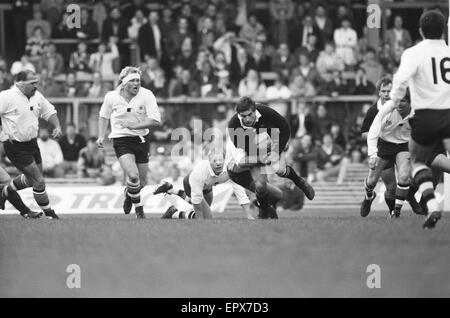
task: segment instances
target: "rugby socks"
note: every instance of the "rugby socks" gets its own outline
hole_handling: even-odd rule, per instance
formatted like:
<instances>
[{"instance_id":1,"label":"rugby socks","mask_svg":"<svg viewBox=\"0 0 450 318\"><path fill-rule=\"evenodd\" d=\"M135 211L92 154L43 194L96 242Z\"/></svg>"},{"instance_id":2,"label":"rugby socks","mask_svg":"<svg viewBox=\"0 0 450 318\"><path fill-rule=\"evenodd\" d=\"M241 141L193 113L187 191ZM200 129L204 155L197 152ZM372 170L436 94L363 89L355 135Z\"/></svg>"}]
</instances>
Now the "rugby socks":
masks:
<instances>
[{"instance_id":1,"label":"rugby socks","mask_svg":"<svg viewBox=\"0 0 450 318\"><path fill-rule=\"evenodd\" d=\"M22 214L26 214L32 211L25 205L20 196L17 192L13 191L10 191L7 200L14 206L14 208L17 210Z\"/></svg>"},{"instance_id":2,"label":"rugby socks","mask_svg":"<svg viewBox=\"0 0 450 318\"><path fill-rule=\"evenodd\" d=\"M435 197L434 191L433 180L431 169L424 165L420 165L414 169L412 174L415 182L417 185L422 196L423 203L425 204L429 212L439 211L439 205Z\"/></svg>"},{"instance_id":3,"label":"rugby socks","mask_svg":"<svg viewBox=\"0 0 450 318\"><path fill-rule=\"evenodd\" d=\"M9 182L9 185L4 187L2 193L3 197L8 197L11 192L18 191L32 186L33 185L29 182L24 174L20 174L22 175L17 176Z\"/></svg>"},{"instance_id":4,"label":"rugby socks","mask_svg":"<svg viewBox=\"0 0 450 318\"><path fill-rule=\"evenodd\" d=\"M141 199L140 192L141 188L139 179L136 180L138 181L134 181L134 182L129 179L127 179L127 186L126 184L127 190L128 196L129 196L134 206L137 207L143 206L143 202L142 204Z\"/></svg>"},{"instance_id":5,"label":"rugby socks","mask_svg":"<svg viewBox=\"0 0 450 318\"><path fill-rule=\"evenodd\" d=\"M396 200L395 197L393 197L386 191L384 194L385 201L389 209L389 211L393 211L395 207Z\"/></svg>"},{"instance_id":6,"label":"rugby socks","mask_svg":"<svg viewBox=\"0 0 450 318\"><path fill-rule=\"evenodd\" d=\"M395 209L399 211L400 211L403 206L404 202L408 196L409 190L410 189L409 184L402 184L398 183L397 186L396 190L395 205Z\"/></svg>"},{"instance_id":7,"label":"rugby socks","mask_svg":"<svg viewBox=\"0 0 450 318\"><path fill-rule=\"evenodd\" d=\"M48 195L45 189L45 185L43 188L43 189L35 189L37 188L33 187L33 195L36 202L43 211L45 212L52 209L49 202Z\"/></svg>"},{"instance_id":8,"label":"rugby socks","mask_svg":"<svg viewBox=\"0 0 450 318\"><path fill-rule=\"evenodd\" d=\"M367 177L364 181L365 190L366 194L365 199L367 200L371 200L373 198L374 192L374 186L369 186L367 182Z\"/></svg>"},{"instance_id":9,"label":"rugby socks","mask_svg":"<svg viewBox=\"0 0 450 318\"><path fill-rule=\"evenodd\" d=\"M191 211L179 211L175 212L172 216L172 219L195 219L195 213L192 209Z\"/></svg>"},{"instance_id":10,"label":"rugby socks","mask_svg":"<svg viewBox=\"0 0 450 318\"><path fill-rule=\"evenodd\" d=\"M296 185L303 184L305 181L302 177L298 176L294 169L291 167L287 165L286 168L285 172L279 175L280 177L287 178L293 181Z\"/></svg>"},{"instance_id":11,"label":"rugby socks","mask_svg":"<svg viewBox=\"0 0 450 318\"><path fill-rule=\"evenodd\" d=\"M256 198L260 208L262 209L266 209L269 205L269 194L267 190L263 192L260 192L256 191Z\"/></svg>"}]
</instances>

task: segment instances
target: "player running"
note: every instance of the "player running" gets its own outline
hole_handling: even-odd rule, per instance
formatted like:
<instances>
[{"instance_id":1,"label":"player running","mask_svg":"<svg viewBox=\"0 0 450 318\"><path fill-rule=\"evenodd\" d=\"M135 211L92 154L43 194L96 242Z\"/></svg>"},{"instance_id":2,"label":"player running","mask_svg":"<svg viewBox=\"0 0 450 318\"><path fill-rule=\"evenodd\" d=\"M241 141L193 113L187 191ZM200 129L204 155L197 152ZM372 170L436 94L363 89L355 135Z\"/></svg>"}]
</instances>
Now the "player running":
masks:
<instances>
[{"instance_id":1,"label":"player running","mask_svg":"<svg viewBox=\"0 0 450 318\"><path fill-rule=\"evenodd\" d=\"M314 198L315 192L312 186L304 179L296 174L293 168L286 165L285 150L287 150L290 137L290 128L285 118L269 107L256 103L251 98L243 97L238 102L236 108L237 113L229 120L227 142L231 143L230 152L233 161L228 168L228 173L232 181L255 193L260 210L259 218L277 218L275 205L282 199L282 193L280 189L268 183L268 173L275 172L278 176L292 180L305 194L310 201Z\"/></svg>"},{"instance_id":2,"label":"player running","mask_svg":"<svg viewBox=\"0 0 450 318\"><path fill-rule=\"evenodd\" d=\"M0 114L3 132L8 139L3 142L6 155L22 174L10 181L8 186L3 187L0 196L0 208L4 208L5 199L11 198L11 193L28 187L33 187L33 195L36 202L43 211L46 216L51 219L59 219L54 210L51 208L42 171L42 160L40 150L37 143L38 130L39 126L39 118L42 118L51 124L54 128L52 135L53 138L58 138L62 136L61 128L55 108L37 89L37 85L39 81L38 77L35 72L27 70L19 72L16 76L15 83L13 87L7 90L0 92Z\"/></svg>"},{"instance_id":3,"label":"player running","mask_svg":"<svg viewBox=\"0 0 450 318\"><path fill-rule=\"evenodd\" d=\"M390 94L391 100L384 105L387 113L396 107L406 92L408 85L411 93L411 106L415 113L414 117L410 120L411 132L411 138L409 144L409 150L411 154L412 174L428 210L428 216L422 228L434 228L441 216L441 210L435 197L433 184L432 171L427 165L430 155L437 144L450 139L450 80L449 76L450 70L450 49L442 38L444 32L445 22L444 16L438 10L431 10L422 14L420 21L420 33L424 40L411 48L406 49L402 55L400 65L393 79L393 87Z\"/></svg>"},{"instance_id":4,"label":"player running","mask_svg":"<svg viewBox=\"0 0 450 318\"><path fill-rule=\"evenodd\" d=\"M140 69L128 66L121 70L119 77L119 86L114 90L109 92L105 95L103 103L100 110L99 123L99 136L97 143L99 147L103 147L105 136L109 121L111 121L111 132L108 137L113 140L113 146L117 157L127 179L127 184L125 190L125 198L123 206L125 214L129 214L134 203L136 216L139 220L145 218L143 207L143 203L141 202L140 191L146 185L149 156L149 129L160 124L161 119L155 96L150 90L141 87Z\"/></svg>"},{"instance_id":5,"label":"player running","mask_svg":"<svg viewBox=\"0 0 450 318\"><path fill-rule=\"evenodd\" d=\"M208 153L208 160L203 160L198 162L193 169L183 180L183 190L174 188L169 182L165 182L154 190L154 194L164 193L176 195L193 205L193 211L179 211L173 206L169 207L162 217L164 219L176 218L177 219L187 219L200 218L211 219L212 215L210 207L213 200L213 193L212 189L215 185L224 183L230 180L225 164L225 154L222 148L213 148ZM232 186L237 199L248 219L254 219L250 210L250 202L244 188L231 181Z\"/></svg>"}]
</instances>

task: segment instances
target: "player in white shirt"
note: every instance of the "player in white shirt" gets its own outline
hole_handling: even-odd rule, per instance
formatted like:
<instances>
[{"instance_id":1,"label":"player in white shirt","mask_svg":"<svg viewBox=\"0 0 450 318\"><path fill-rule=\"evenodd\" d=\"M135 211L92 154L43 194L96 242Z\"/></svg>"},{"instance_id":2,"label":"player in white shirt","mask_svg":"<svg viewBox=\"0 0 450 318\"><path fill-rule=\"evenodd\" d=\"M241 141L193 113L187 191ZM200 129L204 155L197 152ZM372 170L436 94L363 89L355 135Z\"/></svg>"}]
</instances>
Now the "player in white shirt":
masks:
<instances>
[{"instance_id":1,"label":"player in white shirt","mask_svg":"<svg viewBox=\"0 0 450 318\"><path fill-rule=\"evenodd\" d=\"M149 129L156 126L160 125L161 119L155 96L150 90L141 87L140 70L134 67L125 67L121 72L119 76L120 85L114 90L109 92L105 95L103 103L100 110L99 123L99 136L97 143L99 147L103 147L104 140L109 122L111 122L111 132L108 137L113 140L113 145L116 155L123 170L127 178L127 185L125 191L125 198L123 207L126 214L130 213L131 209L134 203L137 218L145 218L143 207L140 196L141 189L146 185L150 147L149 140Z\"/></svg>"},{"instance_id":2,"label":"player in white shirt","mask_svg":"<svg viewBox=\"0 0 450 318\"><path fill-rule=\"evenodd\" d=\"M390 94L391 100L384 105L388 111L396 107L405 94L408 85L411 93L411 106L415 113L414 117L410 120L411 132L411 139L409 143L409 149L411 154L412 174L429 212L422 228L433 228L441 217L441 210L435 197L431 170L426 164L433 149L438 143L450 139L450 49L442 38L444 32L445 22L444 16L437 10L431 10L422 14L420 21L420 32L424 40L416 45L404 51L398 70L393 79L393 87Z\"/></svg>"},{"instance_id":3,"label":"player in white shirt","mask_svg":"<svg viewBox=\"0 0 450 318\"><path fill-rule=\"evenodd\" d=\"M210 207L213 200L213 194L212 190L213 186L229 181L232 185L235 194L242 208L248 219L254 219L250 210L250 202L244 188L231 181L228 175L226 164L225 155L222 148L213 148L208 153L208 160L203 160L198 162L190 173L183 179L183 190L174 188L172 184L165 182L156 189L155 188L154 194L164 193L177 195L193 205L193 211L179 211L173 206L169 207L162 217L163 219L174 218L188 219L197 218L204 218L211 219L212 215Z\"/></svg>"},{"instance_id":4,"label":"player in white shirt","mask_svg":"<svg viewBox=\"0 0 450 318\"><path fill-rule=\"evenodd\" d=\"M409 93L402 100L397 108L386 114L380 111L375 118L369 130L367 138L369 162L369 174L365 181L366 191L366 197L361 206L361 215L366 217L369 213L371 204L374 198L373 191L385 167L393 161L397 167L397 187L395 193L395 207L390 211L391 217L399 217L404 202L408 197L410 181L410 154L408 148L408 143L410 139L410 132L409 119L412 115L409 97Z\"/></svg>"},{"instance_id":5,"label":"player in white shirt","mask_svg":"<svg viewBox=\"0 0 450 318\"><path fill-rule=\"evenodd\" d=\"M13 164L24 174L12 180L8 186L3 188L0 198L0 208L11 191L16 191L29 187L33 187L33 195L35 200L46 216L52 219L57 219L59 218L51 207L47 193L45 189L45 181L42 172L42 160L39 148L37 142L39 123L39 118L42 118L50 123L54 128L52 135L53 138L58 138L62 136L60 124L54 106L36 89L39 81L38 76L32 71L24 71L18 73L15 80L15 85L10 89L0 92L0 114L3 132L8 138L4 143L5 153Z\"/></svg>"}]
</instances>

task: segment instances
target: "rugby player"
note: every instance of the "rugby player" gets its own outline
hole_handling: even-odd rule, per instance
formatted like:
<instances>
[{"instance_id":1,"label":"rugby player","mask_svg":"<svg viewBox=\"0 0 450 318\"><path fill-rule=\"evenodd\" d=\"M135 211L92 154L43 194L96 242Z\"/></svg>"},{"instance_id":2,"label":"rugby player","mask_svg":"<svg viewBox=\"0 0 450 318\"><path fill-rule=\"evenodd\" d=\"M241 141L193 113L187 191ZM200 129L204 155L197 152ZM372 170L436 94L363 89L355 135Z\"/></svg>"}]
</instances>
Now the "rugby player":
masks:
<instances>
[{"instance_id":1,"label":"rugby player","mask_svg":"<svg viewBox=\"0 0 450 318\"><path fill-rule=\"evenodd\" d=\"M127 179L125 191L125 197L123 207L125 214L129 214L134 203L136 216L140 219L146 218L141 200L140 191L146 185L150 147L149 140L149 129L156 126L160 125L161 119L155 96L150 90L141 87L141 71L137 68L127 66L119 73L119 86L106 94L100 110L99 123L99 136L97 143L99 147L103 146L108 125L111 121L111 132L108 137L113 140L113 146L117 157Z\"/></svg>"}]
</instances>

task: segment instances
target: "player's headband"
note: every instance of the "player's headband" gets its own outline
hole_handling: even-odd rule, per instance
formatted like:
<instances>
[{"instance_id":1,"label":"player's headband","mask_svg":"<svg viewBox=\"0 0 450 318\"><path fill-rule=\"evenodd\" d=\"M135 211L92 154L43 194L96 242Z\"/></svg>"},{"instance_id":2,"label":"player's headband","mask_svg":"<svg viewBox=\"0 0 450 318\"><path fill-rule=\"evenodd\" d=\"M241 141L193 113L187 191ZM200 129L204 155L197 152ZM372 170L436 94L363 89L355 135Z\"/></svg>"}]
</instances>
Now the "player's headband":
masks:
<instances>
[{"instance_id":1,"label":"player's headband","mask_svg":"<svg viewBox=\"0 0 450 318\"><path fill-rule=\"evenodd\" d=\"M122 80L122 85L124 85L128 82L135 79L139 79L140 81L140 75L137 73L133 73L129 74L125 77Z\"/></svg>"}]
</instances>

